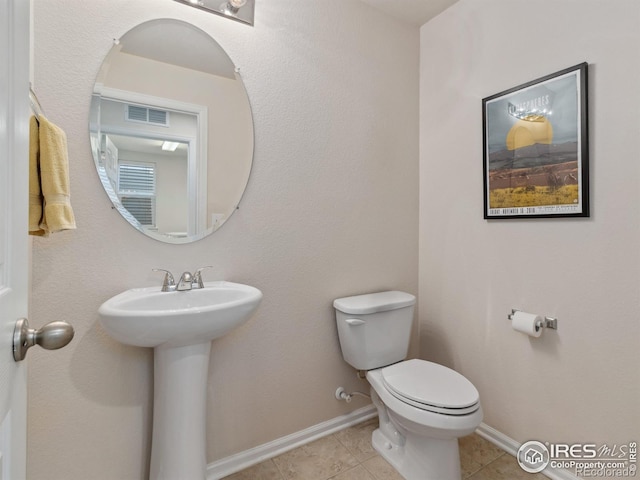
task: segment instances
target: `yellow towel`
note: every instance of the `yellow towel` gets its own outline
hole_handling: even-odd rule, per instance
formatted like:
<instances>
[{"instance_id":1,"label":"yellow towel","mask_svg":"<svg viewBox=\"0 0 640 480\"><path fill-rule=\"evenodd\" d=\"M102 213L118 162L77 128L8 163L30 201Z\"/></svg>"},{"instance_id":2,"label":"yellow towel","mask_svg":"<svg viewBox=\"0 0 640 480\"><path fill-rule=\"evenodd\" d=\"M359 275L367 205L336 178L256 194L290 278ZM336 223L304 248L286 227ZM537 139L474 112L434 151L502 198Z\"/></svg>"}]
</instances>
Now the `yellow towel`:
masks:
<instances>
[{"instance_id":1,"label":"yellow towel","mask_svg":"<svg viewBox=\"0 0 640 480\"><path fill-rule=\"evenodd\" d=\"M74 215L70 203L70 188L68 165L67 143L64 131L40 115L39 122L39 184L43 199L42 214L39 224L40 231L31 232L31 220L30 224L30 234L47 236L51 233L76 228ZM34 208L34 218L38 209ZM30 178L34 174L30 172Z\"/></svg>"},{"instance_id":2,"label":"yellow towel","mask_svg":"<svg viewBox=\"0 0 640 480\"><path fill-rule=\"evenodd\" d=\"M38 122L35 116L30 117L30 134L29 157L29 234L41 236L45 233L40 227L40 222L42 218L42 213L43 199L40 186L39 152L39 129Z\"/></svg>"}]
</instances>

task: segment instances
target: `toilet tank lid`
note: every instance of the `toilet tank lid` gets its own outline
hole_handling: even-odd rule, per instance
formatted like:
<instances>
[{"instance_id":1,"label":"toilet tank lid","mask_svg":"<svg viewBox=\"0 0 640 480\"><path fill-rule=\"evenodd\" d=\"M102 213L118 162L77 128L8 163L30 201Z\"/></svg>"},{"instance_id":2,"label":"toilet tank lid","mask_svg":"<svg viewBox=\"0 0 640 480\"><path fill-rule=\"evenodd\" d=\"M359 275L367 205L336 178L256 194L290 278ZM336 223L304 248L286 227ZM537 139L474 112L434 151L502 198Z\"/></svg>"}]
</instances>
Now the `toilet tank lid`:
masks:
<instances>
[{"instance_id":1,"label":"toilet tank lid","mask_svg":"<svg viewBox=\"0 0 640 480\"><path fill-rule=\"evenodd\" d=\"M344 313L351 314L368 314L385 311L398 309L414 305L416 300L415 296L405 292L397 291L386 291L381 292L347 297L336 299L333 304L336 309Z\"/></svg>"}]
</instances>

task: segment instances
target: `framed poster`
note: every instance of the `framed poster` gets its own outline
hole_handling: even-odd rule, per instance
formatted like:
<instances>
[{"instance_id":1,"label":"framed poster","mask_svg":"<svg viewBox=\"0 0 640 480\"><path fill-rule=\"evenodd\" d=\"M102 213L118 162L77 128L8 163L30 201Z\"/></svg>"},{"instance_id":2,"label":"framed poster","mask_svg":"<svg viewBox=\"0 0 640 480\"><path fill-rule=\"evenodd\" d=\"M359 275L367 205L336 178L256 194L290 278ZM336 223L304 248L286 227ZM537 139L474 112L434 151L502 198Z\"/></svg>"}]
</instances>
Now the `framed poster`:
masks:
<instances>
[{"instance_id":1,"label":"framed poster","mask_svg":"<svg viewBox=\"0 0 640 480\"><path fill-rule=\"evenodd\" d=\"M583 63L483 99L484 169L484 219L540 217L589 217L589 183L587 97L587 63Z\"/></svg>"}]
</instances>

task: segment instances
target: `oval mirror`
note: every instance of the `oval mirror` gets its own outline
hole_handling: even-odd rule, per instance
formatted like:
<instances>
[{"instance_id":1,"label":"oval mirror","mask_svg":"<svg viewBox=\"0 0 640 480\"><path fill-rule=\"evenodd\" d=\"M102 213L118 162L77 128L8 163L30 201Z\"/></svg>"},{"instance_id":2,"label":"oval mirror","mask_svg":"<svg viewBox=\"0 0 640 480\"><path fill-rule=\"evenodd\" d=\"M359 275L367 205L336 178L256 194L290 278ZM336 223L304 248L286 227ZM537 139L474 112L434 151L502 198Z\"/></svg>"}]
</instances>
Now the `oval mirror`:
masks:
<instances>
[{"instance_id":1,"label":"oval mirror","mask_svg":"<svg viewBox=\"0 0 640 480\"><path fill-rule=\"evenodd\" d=\"M170 243L186 243L201 239L219 228L237 208L249 178L253 155L253 123L249 101L242 81L234 64L219 44L203 31L187 23L171 19L158 19L138 25L117 40L103 62L94 87L90 115L90 141L96 168L104 188L114 207L136 229L154 239Z\"/></svg>"}]
</instances>

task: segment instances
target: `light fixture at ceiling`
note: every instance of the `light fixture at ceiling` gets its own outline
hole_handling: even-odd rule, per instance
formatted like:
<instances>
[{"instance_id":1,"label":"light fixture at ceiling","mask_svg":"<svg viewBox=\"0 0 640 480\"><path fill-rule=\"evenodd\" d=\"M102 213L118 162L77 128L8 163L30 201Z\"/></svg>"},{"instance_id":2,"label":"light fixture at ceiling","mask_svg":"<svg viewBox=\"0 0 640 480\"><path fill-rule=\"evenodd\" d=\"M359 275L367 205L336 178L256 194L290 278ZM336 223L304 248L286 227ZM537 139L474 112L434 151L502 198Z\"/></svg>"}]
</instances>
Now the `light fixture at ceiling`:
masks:
<instances>
[{"instance_id":1,"label":"light fixture at ceiling","mask_svg":"<svg viewBox=\"0 0 640 480\"><path fill-rule=\"evenodd\" d=\"M163 141L162 146L162 150L165 151L170 151L172 152L176 150L179 145L179 142Z\"/></svg>"},{"instance_id":2,"label":"light fixture at ceiling","mask_svg":"<svg viewBox=\"0 0 640 480\"><path fill-rule=\"evenodd\" d=\"M254 22L254 12L255 0L175 0L175 1L200 9L238 21L252 26Z\"/></svg>"},{"instance_id":3,"label":"light fixture at ceiling","mask_svg":"<svg viewBox=\"0 0 640 480\"><path fill-rule=\"evenodd\" d=\"M240 8L246 5L246 0L229 0L221 4L220 9L225 14L230 16L234 16L238 14Z\"/></svg>"}]
</instances>

